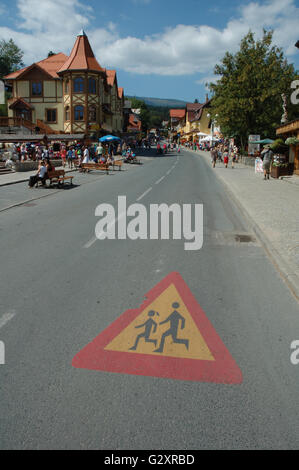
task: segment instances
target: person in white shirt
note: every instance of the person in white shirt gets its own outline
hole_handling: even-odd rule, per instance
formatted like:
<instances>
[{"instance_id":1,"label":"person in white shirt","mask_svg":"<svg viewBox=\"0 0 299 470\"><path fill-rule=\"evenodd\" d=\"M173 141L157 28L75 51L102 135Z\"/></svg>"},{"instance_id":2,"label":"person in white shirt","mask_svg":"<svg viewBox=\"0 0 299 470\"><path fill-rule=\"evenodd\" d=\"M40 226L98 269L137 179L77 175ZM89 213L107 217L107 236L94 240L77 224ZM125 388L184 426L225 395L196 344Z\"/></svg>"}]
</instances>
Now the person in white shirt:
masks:
<instances>
[{"instance_id":1,"label":"person in white shirt","mask_svg":"<svg viewBox=\"0 0 299 470\"><path fill-rule=\"evenodd\" d=\"M83 156L84 155L83 163L89 163L89 151L87 146L84 150Z\"/></svg>"},{"instance_id":2,"label":"person in white shirt","mask_svg":"<svg viewBox=\"0 0 299 470\"><path fill-rule=\"evenodd\" d=\"M43 186L46 186L47 170L47 168L44 161L41 161L39 165L38 170L36 174L32 176L30 176L29 183L29 188L33 188L33 187L38 181L42 181Z\"/></svg>"},{"instance_id":3,"label":"person in white shirt","mask_svg":"<svg viewBox=\"0 0 299 470\"><path fill-rule=\"evenodd\" d=\"M103 148L101 144L100 142L96 150L96 153L99 159L102 155L103 153Z\"/></svg>"}]
</instances>

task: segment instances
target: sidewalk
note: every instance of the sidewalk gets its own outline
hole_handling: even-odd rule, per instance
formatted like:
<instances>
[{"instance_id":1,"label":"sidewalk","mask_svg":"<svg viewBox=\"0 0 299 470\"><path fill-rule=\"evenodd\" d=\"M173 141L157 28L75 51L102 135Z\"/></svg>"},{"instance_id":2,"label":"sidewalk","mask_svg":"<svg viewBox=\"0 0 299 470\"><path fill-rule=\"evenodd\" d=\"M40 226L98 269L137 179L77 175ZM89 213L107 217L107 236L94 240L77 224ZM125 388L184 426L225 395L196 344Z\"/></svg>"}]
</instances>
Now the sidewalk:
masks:
<instances>
[{"instance_id":1,"label":"sidewalk","mask_svg":"<svg viewBox=\"0 0 299 470\"><path fill-rule=\"evenodd\" d=\"M14 172L1 175L0 176L0 187L18 183L26 182L30 180L29 179L31 175L35 175L37 170L33 170L35 171L21 172ZM73 171L76 171L76 169L72 169L60 167L57 167L57 169L64 169L66 174Z\"/></svg>"},{"instance_id":2,"label":"sidewalk","mask_svg":"<svg viewBox=\"0 0 299 470\"><path fill-rule=\"evenodd\" d=\"M216 163L215 174L226 186L227 190L248 220L267 253L295 296L299 301L299 180L295 175L292 179L278 180L272 178L264 182L262 174L255 174L254 168L237 163L234 169L230 167L226 169L222 163ZM212 169L210 153L201 151L196 152L185 149L196 156L205 160ZM295 184L284 184L291 182Z\"/></svg>"}]
</instances>

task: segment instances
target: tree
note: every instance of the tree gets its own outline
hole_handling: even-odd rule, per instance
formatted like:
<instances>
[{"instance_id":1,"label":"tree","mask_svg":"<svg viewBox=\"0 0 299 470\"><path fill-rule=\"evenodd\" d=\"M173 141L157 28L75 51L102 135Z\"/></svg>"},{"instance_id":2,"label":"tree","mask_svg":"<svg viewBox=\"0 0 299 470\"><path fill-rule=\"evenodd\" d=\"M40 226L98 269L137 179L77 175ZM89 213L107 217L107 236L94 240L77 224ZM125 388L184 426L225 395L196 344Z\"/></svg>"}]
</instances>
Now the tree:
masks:
<instances>
[{"instance_id":1,"label":"tree","mask_svg":"<svg viewBox=\"0 0 299 470\"><path fill-rule=\"evenodd\" d=\"M194 100L194 104L200 103L199 102L197 98Z\"/></svg>"},{"instance_id":2,"label":"tree","mask_svg":"<svg viewBox=\"0 0 299 470\"><path fill-rule=\"evenodd\" d=\"M131 101L131 105L132 109L140 109L140 117L142 124L142 131L145 132L149 129L150 112L149 111L147 106L144 101L140 100L136 98L132 98Z\"/></svg>"},{"instance_id":3,"label":"tree","mask_svg":"<svg viewBox=\"0 0 299 470\"><path fill-rule=\"evenodd\" d=\"M10 41L0 40L0 78L1 78L18 69L23 67L24 65L22 61L23 55L23 51L16 45L12 39L8 40Z\"/></svg>"},{"instance_id":4,"label":"tree","mask_svg":"<svg viewBox=\"0 0 299 470\"><path fill-rule=\"evenodd\" d=\"M297 77L293 65L288 64L281 49L272 44L273 31L264 31L263 39L255 41L253 32L248 33L241 42L240 49L236 54L226 53L221 63L215 67L214 73L221 78L215 83L210 83L209 87L213 94L212 103L212 118L216 119L225 137L238 136L242 147L246 145L249 134L259 134L264 137L275 137L275 128L279 126L282 114L282 103L281 94L285 93L289 98L291 93L291 82Z\"/></svg>"},{"instance_id":5,"label":"tree","mask_svg":"<svg viewBox=\"0 0 299 470\"><path fill-rule=\"evenodd\" d=\"M140 114L140 118L142 122L142 128L143 132L148 132L146 131L152 128L161 128L162 122L169 119L169 107L161 106L156 106L146 105L145 102L134 97L135 98L128 98L131 102L131 107L134 109L139 109L141 110Z\"/></svg>"}]
</instances>

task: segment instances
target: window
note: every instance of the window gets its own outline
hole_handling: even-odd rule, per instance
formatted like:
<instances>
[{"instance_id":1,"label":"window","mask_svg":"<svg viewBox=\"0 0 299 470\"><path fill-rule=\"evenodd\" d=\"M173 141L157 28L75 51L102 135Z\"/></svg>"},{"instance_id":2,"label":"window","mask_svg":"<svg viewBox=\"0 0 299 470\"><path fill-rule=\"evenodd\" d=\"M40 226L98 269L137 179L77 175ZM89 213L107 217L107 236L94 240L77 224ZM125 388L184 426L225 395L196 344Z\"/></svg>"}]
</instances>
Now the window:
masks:
<instances>
[{"instance_id":1,"label":"window","mask_svg":"<svg viewBox=\"0 0 299 470\"><path fill-rule=\"evenodd\" d=\"M88 85L89 83L89 93L94 94L96 94L96 80L93 78L89 78Z\"/></svg>"},{"instance_id":2,"label":"window","mask_svg":"<svg viewBox=\"0 0 299 470\"><path fill-rule=\"evenodd\" d=\"M65 108L65 121L69 121L70 119L70 107L68 106L66 107Z\"/></svg>"},{"instance_id":3,"label":"window","mask_svg":"<svg viewBox=\"0 0 299 470\"><path fill-rule=\"evenodd\" d=\"M32 96L42 96L43 89L41 80L36 82L32 82L31 87L31 92Z\"/></svg>"},{"instance_id":4,"label":"window","mask_svg":"<svg viewBox=\"0 0 299 470\"><path fill-rule=\"evenodd\" d=\"M65 82L65 94L68 94L69 92L69 82L68 78Z\"/></svg>"},{"instance_id":5,"label":"window","mask_svg":"<svg viewBox=\"0 0 299 470\"><path fill-rule=\"evenodd\" d=\"M46 109L46 122L52 123L56 123L57 121L57 110L55 109Z\"/></svg>"},{"instance_id":6,"label":"window","mask_svg":"<svg viewBox=\"0 0 299 470\"><path fill-rule=\"evenodd\" d=\"M74 117L75 121L83 121L84 119L84 107L79 105L74 107Z\"/></svg>"},{"instance_id":7,"label":"window","mask_svg":"<svg viewBox=\"0 0 299 470\"><path fill-rule=\"evenodd\" d=\"M95 106L91 106L89 109L89 121L92 122L96 122L97 120L97 111Z\"/></svg>"},{"instance_id":8,"label":"window","mask_svg":"<svg viewBox=\"0 0 299 470\"><path fill-rule=\"evenodd\" d=\"M74 84L73 89L74 93L83 93L84 91L84 78L82 77L75 77L73 83Z\"/></svg>"}]
</instances>

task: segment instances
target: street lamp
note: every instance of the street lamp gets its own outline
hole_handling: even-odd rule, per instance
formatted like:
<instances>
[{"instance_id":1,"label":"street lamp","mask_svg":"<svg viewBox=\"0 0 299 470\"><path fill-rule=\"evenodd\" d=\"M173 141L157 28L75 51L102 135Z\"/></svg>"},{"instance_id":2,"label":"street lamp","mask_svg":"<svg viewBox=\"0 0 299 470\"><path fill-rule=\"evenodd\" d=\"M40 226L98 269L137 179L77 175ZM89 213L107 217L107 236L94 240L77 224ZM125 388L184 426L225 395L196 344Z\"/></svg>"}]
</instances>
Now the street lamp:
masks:
<instances>
[{"instance_id":1,"label":"street lamp","mask_svg":"<svg viewBox=\"0 0 299 470\"><path fill-rule=\"evenodd\" d=\"M211 121L211 128L212 136L212 140L213 142L214 134L214 128L216 123L217 125L217 123L216 119L213 119ZM207 116L209 118L211 117L210 113L208 113ZM218 114L216 114L215 117L216 118L218 117Z\"/></svg>"}]
</instances>

